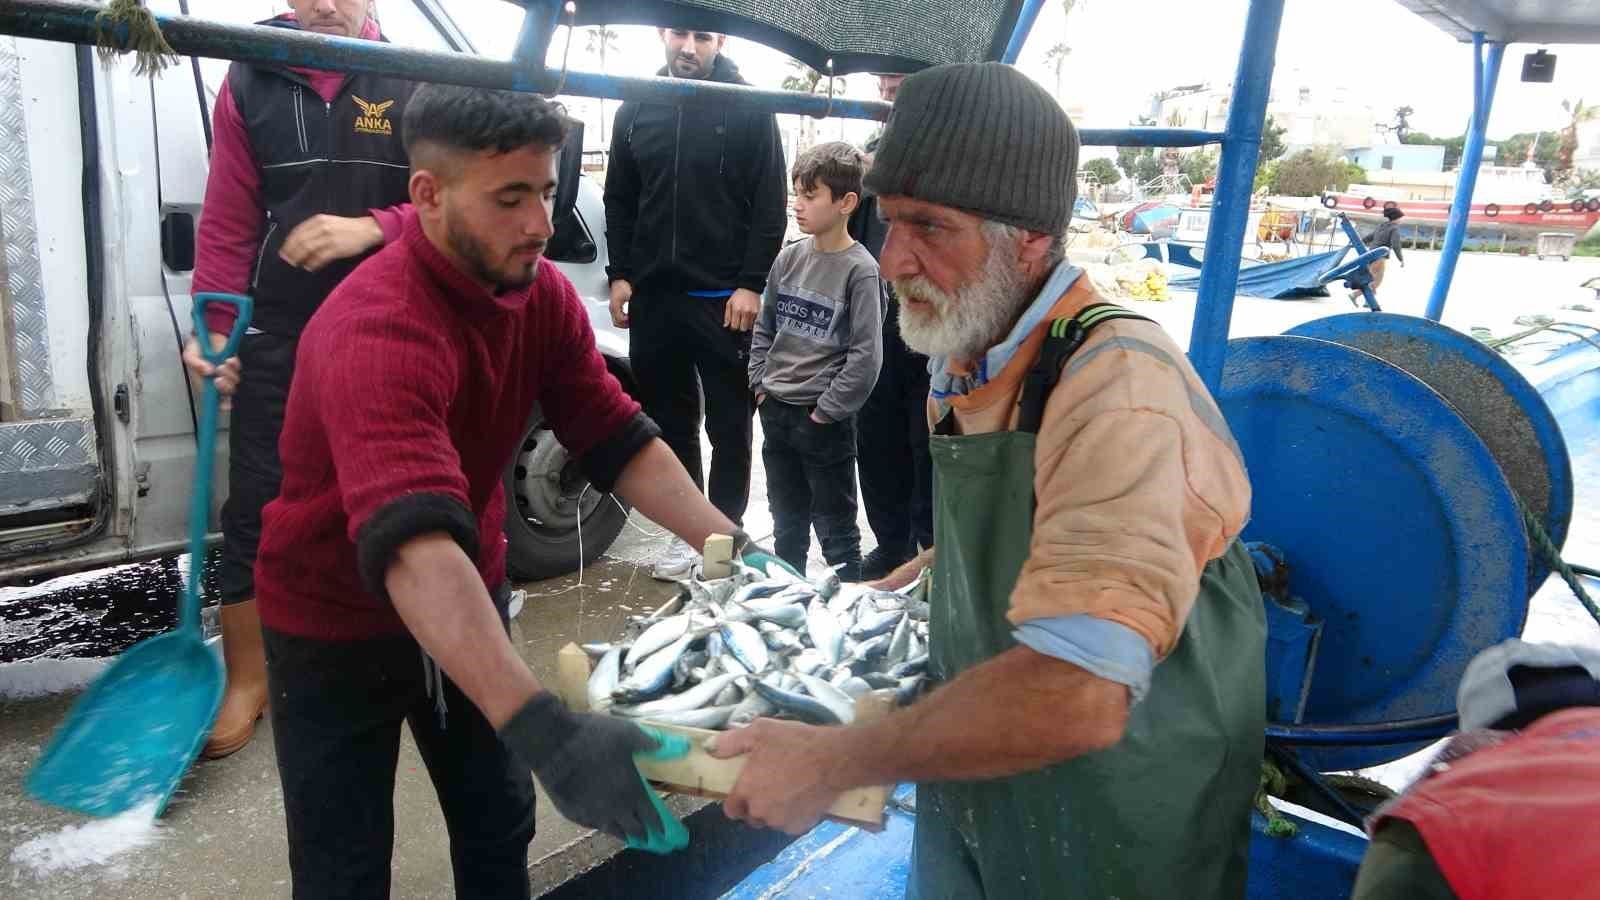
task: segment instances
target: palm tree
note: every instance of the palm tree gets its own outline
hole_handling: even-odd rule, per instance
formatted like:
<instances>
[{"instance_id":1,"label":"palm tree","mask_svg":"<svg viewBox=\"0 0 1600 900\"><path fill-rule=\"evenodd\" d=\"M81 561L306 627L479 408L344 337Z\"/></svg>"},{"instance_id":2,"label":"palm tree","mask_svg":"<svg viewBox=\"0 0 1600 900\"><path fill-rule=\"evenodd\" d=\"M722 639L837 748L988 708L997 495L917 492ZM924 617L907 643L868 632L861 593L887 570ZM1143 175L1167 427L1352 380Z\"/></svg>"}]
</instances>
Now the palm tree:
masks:
<instances>
[{"instance_id":1,"label":"palm tree","mask_svg":"<svg viewBox=\"0 0 1600 900\"><path fill-rule=\"evenodd\" d=\"M1062 88L1062 70L1065 62L1072 51L1071 47L1063 42L1058 42L1047 50L1044 60L1046 65L1053 67L1055 79L1055 95L1060 103Z\"/></svg>"},{"instance_id":2,"label":"palm tree","mask_svg":"<svg viewBox=\"0 0 1600 900\"><path fill-rule=\"evenodd\" d=\"M825 78L822 74L800 61L791 59L789 65L792 71L790 75L786 76L781 86L785 90L807 93L828 93L830 80ZM816 120L810 116L801 116L801 131L797 153L802 153L815 143L814 130ZM833 78L831 82L834 96L842 96L846 88L844 78Z\"/></svg>"},{"instance_id":3,"label":"palm tree","mask_svg":"<svg viewBox=\"0 0 1600 900\"><path fill-rule=\"evenodd\" d=\"M590 54L598 54L601 73L607 73L606 61L608 53L620 49L617 43L620 34L606 26L599 26L586 29L586 52ZM606 131L607 125L606 102L603 97L600 101L601 143L608 145Z\"/></svg>"},{"instance_id":4,"label":"palm tree","mask_svg":"<svg viewBox=\"0 0 1600 900\"><path fill-rule=\"evenodd\" d=\"M1581 98L1573 101L1562 101L1562 107L1570 116L1569 124L1562 130L1557 163L1555 167L1555 181L1564 182L1570 179L1573 171L1574 159L1579 143L1578 130L1583 123L1600 118L1600 107L1587 106Z\"/></svg>"}]
</instances>

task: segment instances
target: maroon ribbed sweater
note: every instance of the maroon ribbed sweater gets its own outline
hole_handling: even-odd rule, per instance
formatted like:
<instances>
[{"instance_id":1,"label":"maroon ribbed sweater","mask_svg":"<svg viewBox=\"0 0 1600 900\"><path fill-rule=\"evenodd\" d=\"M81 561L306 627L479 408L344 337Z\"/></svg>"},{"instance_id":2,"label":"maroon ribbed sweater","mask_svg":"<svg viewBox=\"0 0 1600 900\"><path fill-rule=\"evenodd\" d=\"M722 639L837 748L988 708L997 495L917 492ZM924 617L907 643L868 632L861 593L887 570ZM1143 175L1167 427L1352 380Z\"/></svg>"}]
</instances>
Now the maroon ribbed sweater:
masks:
<instances>
[{"instance_id":1,"label":"maroon ribbed sweater","mask_svg":"<svg viewBox=\"0 0 1600 900\"><path fill-rule=\"evenodd\" d=\"M626 430L640 407L624 393L597 351L587 314L571 283L549 261L541 261L537 280L529 289L493 296L475 284L430 243L411 212L401 238L361 265L332 293L302 333L280 447L284 475L280 496L265 509L255 581L261 618L266 627L295 636L340 640L403 634L405 627L387 599L363 586L357 545L372 543L363 530L377 515L388 531L425 525L441 509L464 508L476 525L476 565L491 591L505 579L503 476L536 401L567 450L577 457Z\"/></svg>"}]
</instances>

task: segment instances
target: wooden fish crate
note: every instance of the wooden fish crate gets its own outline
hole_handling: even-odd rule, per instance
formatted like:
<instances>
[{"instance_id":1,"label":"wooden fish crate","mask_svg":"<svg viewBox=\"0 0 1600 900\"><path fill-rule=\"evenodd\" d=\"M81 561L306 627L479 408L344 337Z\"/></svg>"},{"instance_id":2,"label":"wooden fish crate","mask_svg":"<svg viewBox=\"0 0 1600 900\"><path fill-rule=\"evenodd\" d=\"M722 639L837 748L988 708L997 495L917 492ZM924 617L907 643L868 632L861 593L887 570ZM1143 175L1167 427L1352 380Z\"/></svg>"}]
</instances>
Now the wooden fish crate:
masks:
<instances>
[{"instance_id":1,"label":"wooden fish crate","mask_svg":"<svg viewBox=\"0 0 1600 900\"><path fill-rule=\"evenodd\" d=\"M667 761L640 761L639 768L648 780L669 792L724 800L732 791L746 762L745 758L718 759L707 753L703 746L707 739L724 732L658 723L647 719L637 719L639 723L664 732L678 734L688 739L691 748L685 757ZM886 807L893 785L883 785L858 788L842 793L828 811L829 819L876 833L884 827ZM574 710L589 711L586 686L593 665L589 657L576 643L569 643L558 654L558 695ZM872 692L855 700L856 721L868 722L885 716L892 707L892 693Z\"/></svg>"}]
</instances>

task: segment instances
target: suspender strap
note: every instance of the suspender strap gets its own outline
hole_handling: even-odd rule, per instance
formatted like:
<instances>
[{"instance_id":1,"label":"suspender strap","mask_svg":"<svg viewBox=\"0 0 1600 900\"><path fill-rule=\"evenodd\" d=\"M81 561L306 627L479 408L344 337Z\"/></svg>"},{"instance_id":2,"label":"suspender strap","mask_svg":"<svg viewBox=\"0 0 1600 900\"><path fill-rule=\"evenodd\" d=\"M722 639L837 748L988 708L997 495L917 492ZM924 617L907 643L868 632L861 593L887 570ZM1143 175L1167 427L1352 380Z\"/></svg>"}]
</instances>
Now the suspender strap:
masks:
<instances>
[{"instance_id":1,"label":"suspender strap","mask_svg":"<svg viewBox=\"0 0 1600 900\"><path fill-rule=\"evenodd\" d=\"M1037 434L1041 425L1046 403L1068 360L1084 343L1092 329L1101 323L1118 319L1151 320L1114 304L1096 303L1084 308L1076 317L1051 320L1038 358L1025 377L1019 404L1020 411L1017 431Z\"/></svg>"}]
</instances>

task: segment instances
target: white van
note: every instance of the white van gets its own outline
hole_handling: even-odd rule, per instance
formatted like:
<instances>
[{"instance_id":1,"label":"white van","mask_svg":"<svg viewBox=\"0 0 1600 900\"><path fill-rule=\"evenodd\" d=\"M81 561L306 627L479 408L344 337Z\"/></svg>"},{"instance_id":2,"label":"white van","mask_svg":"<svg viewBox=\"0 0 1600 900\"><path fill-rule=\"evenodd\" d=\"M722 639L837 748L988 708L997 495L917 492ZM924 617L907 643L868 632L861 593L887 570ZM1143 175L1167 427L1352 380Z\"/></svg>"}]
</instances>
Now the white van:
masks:
<instances>
[{"instance_id":1,"label":"white van","mask_svg":"<svg viewBox=\"0 0 1600 900\"><path fill-rule=\"evenodd\" d=\"M227 63L191 59L153 79L134 76L129 59L103 67L88 47L0 37L0 240L5 252L0 278L0 580L14 581L183 552L192 483L198 398L184 374L179 349L191 326L190 284L208 166L209 114ZM627 513L619 502L590 488L534 410L505 410L506 415L531 418L522 450L507 473L509 563L514 576L529 580L568 572L602 553L622 529ZM570 277L589 306L598 346L628 388L627 336L609 322L602 191L582 176L571 214L563 218L549 255ZM391 40L432 49L472 52L471 45L435 0L384 0L381 20ZM233 0L154 0L156 10L245 23L281 11L283 3ZM226 492L226 436L219 440L212 524ZM577 177L579 154L571 154L570 176Z\"/></svg>"}]
</instances>

